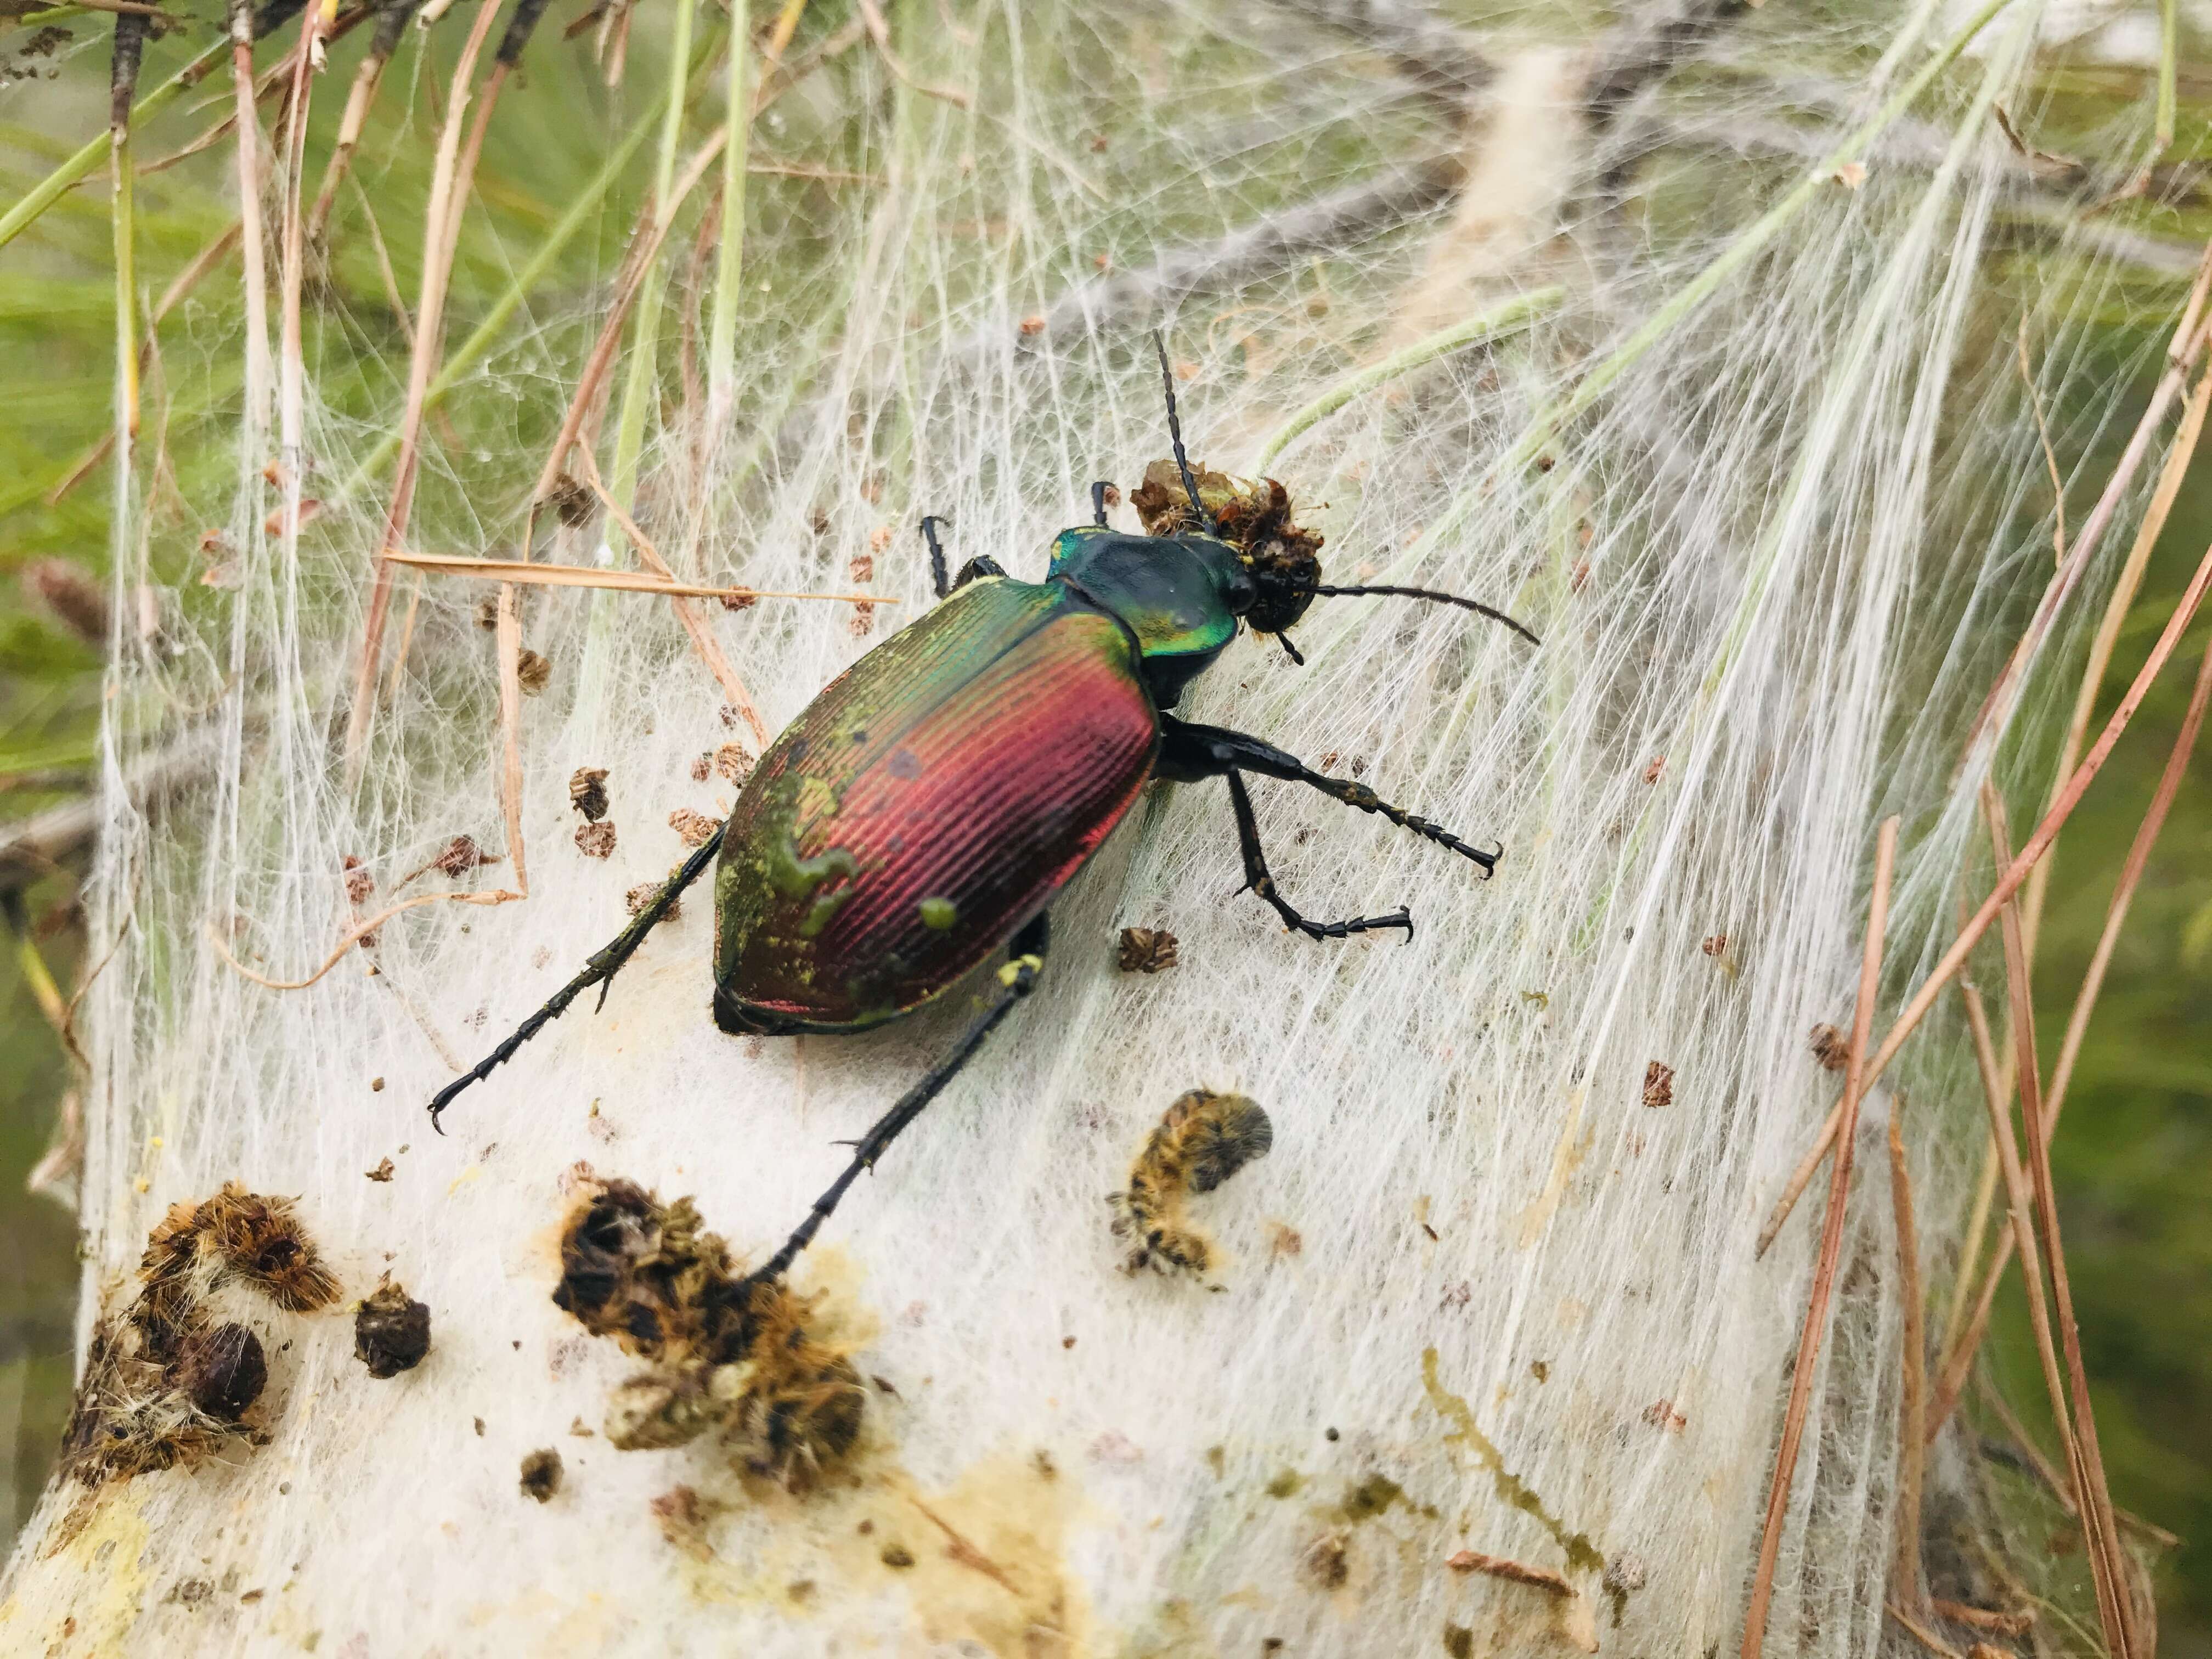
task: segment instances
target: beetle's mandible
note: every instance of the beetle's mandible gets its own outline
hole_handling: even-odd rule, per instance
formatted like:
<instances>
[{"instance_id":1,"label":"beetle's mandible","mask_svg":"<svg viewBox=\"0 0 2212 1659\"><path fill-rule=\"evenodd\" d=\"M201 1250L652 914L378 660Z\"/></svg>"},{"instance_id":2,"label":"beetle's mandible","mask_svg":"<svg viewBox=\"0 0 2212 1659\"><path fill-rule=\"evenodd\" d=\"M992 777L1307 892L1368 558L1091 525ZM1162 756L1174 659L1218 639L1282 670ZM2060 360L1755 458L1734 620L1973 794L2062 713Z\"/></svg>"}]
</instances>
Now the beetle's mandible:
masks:
<instances>
[{"instance_id":1,"label":"beetle's mandible","mask_svg":"<svg viewBox=\"0 0 2212 1659\"><path fill-rule=\"evenodd\" d=\"M1056 536L1042 582L1017 580L985 556L950 578L935 516L921 521L939 605L870 652L823 691L763 754L722 826L570 982L431 1103L433 1122L461 1091L488 1074L592 985L605 988L687 886L715 864L714 1021L726 1032L761 1035L854 1033L909 1013L1002 955L988 1006L942 1060L861 1137L846 1169L750 1284L786 1272L858 1177L927 1106L1036 982L1048 952L1048 904L1119 823L1149 779L1225 781L1248 884L1292 929L1316 940L1412 925L1407 910L1321 923L1302 915L1279 892L1267 869L1245 779L1249 774L1300 782L1394 823L1490 870L1498 857L1249 734L1182 720L1171 712L1189 681L1214 663L1243 623L1282 640L1317 596L1378 592L1452 604L1487 615L1536 640L1520 623L1470 599L1425 589L1325 586L1310 546L1287 559L1233 545L1205 504L1184 448L1164 346L1156 335L1176 474L1188 503L1160 535L1120 532L1109 526L1106 483L1091 486L1095 521Z\"/></svg>"}]
</instances>

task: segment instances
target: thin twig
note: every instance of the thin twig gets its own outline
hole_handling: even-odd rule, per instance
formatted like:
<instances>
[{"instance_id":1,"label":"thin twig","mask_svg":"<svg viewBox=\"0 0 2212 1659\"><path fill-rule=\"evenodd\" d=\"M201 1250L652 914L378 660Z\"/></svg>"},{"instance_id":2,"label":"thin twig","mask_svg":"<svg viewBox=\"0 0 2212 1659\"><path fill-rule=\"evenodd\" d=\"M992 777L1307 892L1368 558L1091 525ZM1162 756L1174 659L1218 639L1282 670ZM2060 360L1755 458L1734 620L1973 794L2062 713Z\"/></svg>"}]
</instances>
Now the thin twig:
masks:
<instances>
[{"instance_id":1,"label":"thin twig","mask_svg":"<svg viewBox=\"0 0 2212 1659\"><path fill-rule=\"evenodd\" d=\"M523 900L526 894L501 889L489 892L420 894L398 902L356 924L343 934L328 957L312 974L295 981L283 981L266 976L244 964L233 955L217 922L211 917L207 924L210 938L221 960L242 976L269 989L285 991L308 988L336 967L360 939L403 912L430 904L447 902L488 907Z\"/></svg>"},{"instance_id":2,"label":"thin twig","mask_svg":"<svg viewBox=\"0 0 2212 1659\"><path fill-rule=\"evenodd\" d=\"M1893 1601L1887 1604L1887 1613L1919 1642L1925 1649L1944 1659L1962 1659L1960 1654L1896 1603Z\"/></svg>"},{"instance_id":3,"label":"thin twig","mask_svg":"<svg viewBox=\"0 0 2212 1659\"><path fill-rule=\"evenodd\" d=\"M1900 1419L1893 1562L1890 1579L1891 1595L1917 1615L1926 1605L1926 1586L1921 1559L1921 1514L1925 1450L1922 1430L1925 1381L1921 1280L1909 1168L1903 1136L1904 1095L1893 1091L1889 1103L1888 1144L1893 1206L1899 1258L1899 1295L1902 1310Z\"/></svg>"},{"instance_id":4,"label":"thin twig","mask_svg":"<svg viewBox=\"0 0 2212 1659\"><path fill-rule=\"evenodd\" d=\"M726 701L743 715L756 738L757 752L766 750L771 738L745 685L720 647L693 598L672 596L672 604L695 649L721 686ZM606 488L588 448L580 451L586 467L589 484L606 510L617 521L644 562L669 583L676 582L676 575L646 536Z\"/></svg>"},{"instance_id":5,"label":"thin twig","mask_svg":"<svg viewBox=\"0 0 2212 1659\"><path fill-rule=\"evenodd\" d=\"M2212 549L2209 549L2161 635L2087 756L2077 768L2017 857L1892 1027L1869 1066L1869 1080L1879 1074L1926 1015L1991 922L2042 858L2099 772L2195 616L2212 580ZM1841 1116L1840 1102L1790 1181L1759 1237L1754 1254L1762 1255L1786 1220L1806 1185L1834 1143Z\"/></svg>"},{"instance_id":6,"label":"thin twig","mask_svg":"<svg viewBox=\"0 0 2212 1659\"><path fill-rule=\"evenodd\" d=\"M1742 1659L1760 1659L1788 1502L1841 1249L1851 1170L1853 1140L1863 1091L1869 1081L1865 1060L1877 997L1899 820L1893 815L1880 826L1859 983L1842 1102L1843 1131L1836 1157L1820 1252L1808 1297L1771 1488L1758 1564L1749 1602L1741 1649Z\"/></svg>"},{"instance_id":7,"label":"thin twig","mask_svg":"<svg viewBox=\"0 0 2212 1659\"><path fill-rule=\"evenodd\" d=\"M2012 1088L2001 1072L1979 991L1971 984L1962 988L1966 1016L1990 1116L1991 1139L2008 1200L2008 1224L1972 1313L1942 1366L1935 1395L1924 1414L1923 1442L1930 1442L1953 1408L1986 1328L2002 1270L2016 1247L2029 1267L2025 1279L2032 1328L2044 1352L2052 1353L2038 1253L2032 1230L2031 1200L2011 1118Z\"/></svg>"},{"instance_id":8,"label":"thin twig","mask_svg":"<svg viewBox=\"0 0 2212 1659\"><path fill-rule=\"evenodd\" d=\"M256 456L269 393L265 251L261 214L258 121L255 112L252 56L254 37L251 0L229 0L235 107L237 175L240 193L245 313L245 416L242 430L244 470L249 476L259 470Z\"/></svg>"}]
</instances>

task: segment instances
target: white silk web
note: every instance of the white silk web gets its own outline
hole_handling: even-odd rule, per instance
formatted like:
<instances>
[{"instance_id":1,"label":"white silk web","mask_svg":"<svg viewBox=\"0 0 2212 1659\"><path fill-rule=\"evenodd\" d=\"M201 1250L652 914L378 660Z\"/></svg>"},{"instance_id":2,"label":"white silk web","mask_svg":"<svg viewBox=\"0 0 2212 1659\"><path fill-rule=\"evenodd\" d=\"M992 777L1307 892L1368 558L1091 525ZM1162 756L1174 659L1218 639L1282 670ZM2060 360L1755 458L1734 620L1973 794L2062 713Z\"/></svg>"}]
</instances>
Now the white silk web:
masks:
<instances>
[{"instance_id":1,"label":"white silk web","mask_svg":"<svg viewBox=\"0 0 2212 1659\"><path fill-rule=\"evenodd\" d=\"M545 587L525 591L520 642L550 670L518 708L520 848L504 827L496 588L401 572L380 659L383 690L349 779L347 726L405 365L368 421L319 402L312 363L299 410L323 514L295 537L262 479L275 414L241 449L246 488L195 503L236 545L220 622L164 657L133 647L113 672L117 707L211 709L213 781L150 823L125 809L118 733L95 937L120 937L91 998L99 1078L85 1177L89 1313L110 1302L169 1204L226 1182L300 1195L350 1298L388 1271L433 1310L434 1347L419 1370L365 1379L345 1323L267 1318L272 1439L231 1463L140 1478L96 1526L144 1528L148 1583L214 1557L269 1597L215 1616L249 1650L1115 1654L1534 1651L1540 1638L1624 1653L1733 1651L1743 1615L1818 1218L1801 1213L1765 1260L1752 1243L1836 1093L1808 1039L1849 1025L1877 822L1904 818L1881 1030L1948 938L1990 749L1963 764L1971 720L2049 570L2051 497L2014 337L2024 318L2045 404L2069 408L2111 367L2075 321L2137 270L2110 244L2053 248L2052 206L2007 142L2039 0L1687 10L1618 21L1516 10L1475 27L1382 3L911 7L835 50L758 124L753 151L862 181L753 179L733 328L734 399L708 418L717 249L695 200L655 268L655 358L629 334L588 424L599 473L685 581L809 592L869 590L873 615L834 603L699 611L769 732L928 600L923 512L944 514L955 564L986 554L1036 580L1054 531L1086 518L1094 477L1128 487L1167 453L1147 331L1166 329L1194 459L1231 473L1266 468L1323 532L1329 580L1416 582L1525 618L1543 646L1460 612L1384 599L1320 599L1295 635L1307 664L1248 636L1194 688L1182 713L1264 738L1486 844L1506 848L1496 876L1308 790L1255 781L1260 826L1281 888L1319 917L1406 905L1411 939L1291 938L1241 882L1228 801L1218 783L1152 793L1054 910L1055 947L1041 990L863 1182L797 1270L872 1380L860 1446L815 1492L742 1480L713 1444L619 1452L600 1425L611 1387L635 1368L550 1300L579 1168L696 1200L706 1224L754 1261L773 1249L847 1158L854 1137L954 1038L975 998L845 1040L732 1039L712 1027L710 892L654 934L594 1014L589 998L460 1099L438 1138L419 1109L622 926L629 892L681 857L670 813L726 811L733 790L694 763L758 744L664 599ZM1858 1190L1777 1577L1771 1651L1887 1651L1900 1319L1886 1160L1878 1152L1899 1094L1909 1103L1924 1279L1947 1286L1983 1111L1960 1033L1939 1018L1864 1115ZM526 321L463 369L446 404L469 435L428 444L407 547L514 556L529 493L617 274L590 293L531 296ZM1195 1203L1217 1259L1203 1279L1129 1275L1103 1199L1183 1091L1231 1088L1258 1100L1273 1148ZM397 896L519 886L528 898L483 908L442 902L395 915L309 989L272 991ZM539 561L633 568L622 526L595 508L538 534ZM2094 573L2043 647L1998 753L2033 744L2045 676L2106 580ZM1937 1442L1929 1530L1984 1523L1956 1433ZM569 780L605 768L610 857L577 846ZM1126 925L1170 929L1179 963L1157 976L1115 967ZM562 1491L544 1507L517 1497L518 1460L561 1450ZM1457 1551L1561 1574L1570 1594L1453 1567ZM470 836L504 861L400 880ZM720 116L709 76L683 131L678 163ZM11 1587L29 1605L57 1571L27 1559ZM177 1607L132 1615L157 1644Z\"/></svg>"}]
</instances>

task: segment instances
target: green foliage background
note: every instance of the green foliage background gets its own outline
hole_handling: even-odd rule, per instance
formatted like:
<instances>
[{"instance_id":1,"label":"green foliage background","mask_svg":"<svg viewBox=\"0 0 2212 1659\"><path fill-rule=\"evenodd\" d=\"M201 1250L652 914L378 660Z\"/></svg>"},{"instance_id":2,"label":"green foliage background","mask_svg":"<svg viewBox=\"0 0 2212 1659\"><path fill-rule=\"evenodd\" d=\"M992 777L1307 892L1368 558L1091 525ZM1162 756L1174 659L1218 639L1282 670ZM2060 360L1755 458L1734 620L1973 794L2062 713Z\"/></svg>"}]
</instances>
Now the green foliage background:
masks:
<instances>
[{"instance_id":1,"label":"green foliage background","mask_svg":"<svg viewBox=\"0 0 2212 1659\"><path fill-rule=\"evenodd\" d=\"M2077 1304L2117 1501L2185 1538L2162 1574L2165 1652L2212 1656L2212 798L2201 769L2185 784L2140 892L2082 1059L2054 1157ZM99 657L25 592L17 575L34 558L63 557L106 582L109 484L103 467L56 502L47 498L108 426L112 294L104 172L0 253L0 820L18 818L65 798L88 770L99 708ZM76 1269L71 1217L23 1185L53 1131L70 1066L26 988L17 933L0 947L0 1548L41 1486L66 1407ZM334 257L309 319L308 359L325 396L342 415L395 406L407 348L368 230L369 204L399 292L412 301L436 118L434 103L459 40L447 28L402 52L335 221ZM659 79L648 43L636 48L628 91L609 93L577 49L559 44L556 20L491 130L454 275L450 339L459 339L604 163L598 135L626 128ZM2183 716L2190 672L2178 664L2152 696L2061 843L2038 969L2038 1022L2048 1064L2101 924L2112 883ZM580 352L585 301L612 270L650 167L641 153L529 302L498 360L510 389L496 399L460 400L439 433L449 459L466 456L471 422L550 428L547 395ZM13 201L103 120L108 23L84 14L46 78L0 90L0 201ZM167 351L148 384L147 453L159 443L180 478L230 467L224 406L236 393L236 355L184 356L182 315L161 337ZM155 295L233 216L230 149L227 144L144 179L138 201L141 290ZM2124 685L2212 534L2212 462L2202 462L2177 506L2110 678ZM2106 434L2130 431L2149 388L2118 366L2157 362L2165 330L2142 315L2109 320ZM27 891L29 935L66 991L86 949L68 909L72 882L59 872ZM1992 1352L2005 1391L2039 1426L2040 1378L2016 1289L2002 1304ZM156 568L185 606L207 602L172 492L155 494ZM142 158L163 155L204 128L229 88L218 75L141 137ZM239 304L233 261L186 300L194 339L221 339ZM2074 88L2083 128L2146 93L2143 76L2100 70ZM2179 158L2212 161L2203 112L2212 76L2185 73ZM359 40L335 49L310 153L325 153ZM171 70L205 30L150 49L145 85ZM2100 424L2056 410L2058 436ZM2200 622L2179 660L2191 663L2208 633ZM0 60L21 47L21 31L0 34ZM803 125L803 100L783 119Z\"/></svg>"}]
</instances>

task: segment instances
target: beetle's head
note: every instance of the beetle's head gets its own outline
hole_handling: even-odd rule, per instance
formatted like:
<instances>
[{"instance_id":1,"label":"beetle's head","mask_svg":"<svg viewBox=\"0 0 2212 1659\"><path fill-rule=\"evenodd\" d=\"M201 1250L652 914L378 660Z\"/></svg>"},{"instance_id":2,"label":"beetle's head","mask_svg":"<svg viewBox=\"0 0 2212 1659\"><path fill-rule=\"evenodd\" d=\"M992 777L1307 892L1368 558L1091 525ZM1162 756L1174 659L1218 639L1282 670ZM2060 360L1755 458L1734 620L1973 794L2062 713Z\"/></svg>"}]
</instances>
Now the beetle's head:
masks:
<instances>
[{"instance_id":1,"label":"beetle's head","mask_svg":"<svg viewBox=\"0 0 2212 1659\"><path fill-rule=\"evenodd\" d=\"M1143 483L1129 497L1148 532L1183 542L1205 541L1236 562L1245 579L1231 607L1256 632L1279 635L1299 622L1314 600L1322 575L1318 553L1324 538L1294 523L1288 493L1275 479L1244 479L1201 469L1194 472L1200 505L1194 508L1173 462L1163 460L1148 466Z\"/></svg>"},{"instance_id":2,"label":"beetle's head","mask_svg":"<svg viewBox=\"0 0 2212 1659\"><path fill-rule=\"evenodd\" d=\"M1192 466L1183 445L1175 398L1174 380L1160 335L1156 333L1174 459L1148 465L1142 486L1130 496L1150 537L1168 540L1206 562L1223 605L1258 633L1274 635L1294 664L1304 661L1287 635L1318 597L1384 595L1455 605L1501 622L1534 643L1541 643L1532 631L1502 611L1462 596L1420 587L1325 585L1318 554L1324 538L1295 523L1286 490L1273 478L1239 479ZM1222 565L1224 558L1242 568L1241 582Z\"/></svg>"}]
</instances>

